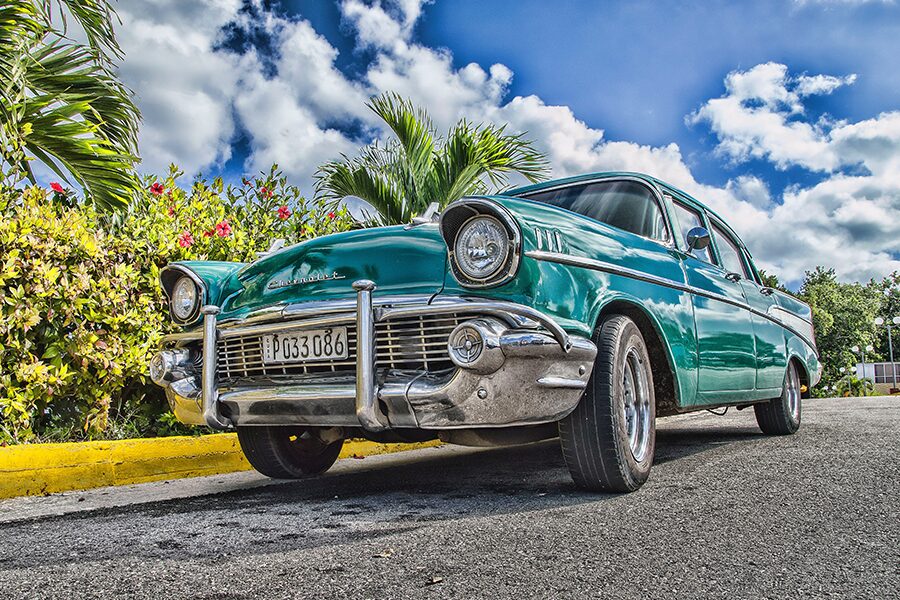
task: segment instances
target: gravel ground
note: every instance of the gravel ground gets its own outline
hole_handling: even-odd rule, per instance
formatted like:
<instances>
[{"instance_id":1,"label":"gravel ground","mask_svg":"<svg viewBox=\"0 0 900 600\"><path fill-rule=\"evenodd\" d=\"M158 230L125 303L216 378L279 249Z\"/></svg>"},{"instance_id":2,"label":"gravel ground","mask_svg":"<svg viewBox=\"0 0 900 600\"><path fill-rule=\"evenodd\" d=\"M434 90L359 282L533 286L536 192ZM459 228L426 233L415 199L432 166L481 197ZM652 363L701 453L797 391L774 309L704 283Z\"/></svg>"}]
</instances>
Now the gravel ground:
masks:
<instances>
[{"instance_id":1,"label":"gravel ground","mask_svg":"<svg viewBox=\"0 0 900 600\"><path fill-rule=\"evenodd\" d=\"M772 438L760 435L751 411L664 419L659 424L656 464L647 486L633 494L623 496L582 494L570 481L556 441L504 449L435 448L382 457L342 461L326 477L298 482L270 482L250 473L0 502L0 587L0 597L273 598L582 598L700 598L897 597L900 589L900 397L807 401L801 429L795 436Z\"/></svg>"}]
</instances>

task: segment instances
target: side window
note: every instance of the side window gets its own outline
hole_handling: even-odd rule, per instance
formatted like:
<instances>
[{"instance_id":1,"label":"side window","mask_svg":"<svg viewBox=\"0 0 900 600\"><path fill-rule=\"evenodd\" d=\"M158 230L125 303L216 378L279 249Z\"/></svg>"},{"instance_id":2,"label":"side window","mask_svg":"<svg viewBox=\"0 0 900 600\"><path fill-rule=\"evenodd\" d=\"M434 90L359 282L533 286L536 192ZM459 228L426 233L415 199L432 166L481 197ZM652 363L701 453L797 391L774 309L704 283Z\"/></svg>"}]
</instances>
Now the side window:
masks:
<instances>
[{"instance_id":1,"label":"side window","mask_svg":"<svg viewBox=\"0 0 900 600\"><path fill-rule=\"evenodd\" d=\"M689 231L695 227L705 227L699 212L677 201L673 202L680 231L680 238L687 247L687 235ZM693 250L692 253L695 257L708 263L714 264L710 254L709 247L698 250Z\"/></svg>"},{"instance_id":2,"label":"side window","mask_svg":"<svg viewBox=\"0 0 900 600\"><path fill-rule=\"evenodd\" d=\"M623 230L645 237L666 242L668 238L663 212L650 190L642 184L632 181L614 180L571 186L524 196L529 199L561 207Z\"/></svg>"},{"instance_id":3,"label":"side window","mask_svg":"<svg viewBox=\"0 0 900 600\"><path fill-rule=\"evenodd\" d=\"M741 258L741 252L740 248L729 235L724 232L718 225L714 224L712 226L714 239L721 258L723 268L729 272L737 273L746 278L750 277Z\"/></svg>"}]
</instances>

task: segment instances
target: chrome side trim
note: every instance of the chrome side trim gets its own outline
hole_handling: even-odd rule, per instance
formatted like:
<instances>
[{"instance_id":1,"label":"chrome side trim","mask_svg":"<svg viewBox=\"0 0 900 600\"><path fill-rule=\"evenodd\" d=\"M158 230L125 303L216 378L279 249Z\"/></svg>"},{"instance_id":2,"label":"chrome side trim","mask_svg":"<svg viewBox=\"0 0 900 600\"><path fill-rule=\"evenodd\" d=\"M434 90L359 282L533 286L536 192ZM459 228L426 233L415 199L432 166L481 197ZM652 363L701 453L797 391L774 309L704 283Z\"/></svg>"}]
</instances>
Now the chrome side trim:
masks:
<instances>
[{"instance_id":1,"label":"chrome side trim","mask_svg":"<svg viewBox=\"0 0 900 600\"><path fill-rule=\"evenodd\" d=\"M723 302L746 310L781 326L800 338L819 356L818 349L807 333L802 332L793 326L769 313L759 310L744 302L739 301L732 298L680 282L646 273L604 261L571 255L552 252L531 250L524 254L530 258L574 266L623 276L633 279L647 282Z\"/></svg>"},{"instance_id":2,"label":"chrome side trim","mask_svg":"<svg viewBox=\"0 0 900 600\"><path fill-rule=\"evenodd\" d=\"M216 316L220 311L219 307L212 305L205 305L200 309L203 316L203 343L201 377L201 408L206 423L211 427L218 429L228 429L232 423L220 413L218 406L218 395L216 375L217 353L217 339Z\"/></svg>"}]
</instances>

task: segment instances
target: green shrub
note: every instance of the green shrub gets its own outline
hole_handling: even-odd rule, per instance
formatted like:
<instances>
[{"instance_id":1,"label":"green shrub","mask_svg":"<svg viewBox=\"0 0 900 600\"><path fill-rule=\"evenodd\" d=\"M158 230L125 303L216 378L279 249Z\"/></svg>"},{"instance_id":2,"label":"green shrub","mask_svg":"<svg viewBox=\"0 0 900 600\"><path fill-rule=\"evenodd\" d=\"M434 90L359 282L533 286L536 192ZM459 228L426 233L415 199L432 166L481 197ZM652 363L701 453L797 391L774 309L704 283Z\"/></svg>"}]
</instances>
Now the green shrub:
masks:
<instances>
[{"instance_id":1,"label":"green shrub","mask_svg":"<svg viewBox=\"0 0 900 600\"><path fill-rule=\"evenodd\" d=\"M147 379L148 362L162 335L173 330L158 283L159 270L170 261L188 259L251 260L278 236L290 243L350 228L353 222L345 211L330 212L323 204L308 201L274 169L238 187L224 187L221 180L198 179L188 190L178 187L179 172L173 168L164 180L147 179L145 192L122 214L99 214L74 198L73 192L48 192L39 188L0 190L0 443L30 441L156 435L184 432L169 414L162 392Z\"/></svg>"}]
</instances>

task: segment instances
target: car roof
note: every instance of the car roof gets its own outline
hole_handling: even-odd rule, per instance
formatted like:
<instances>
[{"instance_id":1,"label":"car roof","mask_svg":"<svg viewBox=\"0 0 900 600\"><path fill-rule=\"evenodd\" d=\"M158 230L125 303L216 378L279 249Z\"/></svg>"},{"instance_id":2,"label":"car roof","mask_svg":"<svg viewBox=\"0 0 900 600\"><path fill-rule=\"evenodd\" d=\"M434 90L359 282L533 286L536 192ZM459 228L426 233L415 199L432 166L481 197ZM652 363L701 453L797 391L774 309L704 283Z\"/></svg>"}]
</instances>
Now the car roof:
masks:
<instances>
[{"instance_id":1,"label":"car roof","mask_svg":"<svg viewBox=\"0 0 900 600\"><path fill-rule=\"evenodd\" d=\"M620 177L636 178L671 191L691 203L697 208L705 211L723 225L730 235L734 237L742 247L746 249L746 245L724 218L703 203L684 191L664 181L644 173L625 171L608 171L606 172L596 172L544 181L503 191L498 195L509 196L516 196L539 191L545 189L563 185L602 179Z\"/></svg>"}]
</instances>

